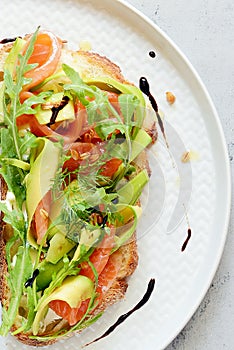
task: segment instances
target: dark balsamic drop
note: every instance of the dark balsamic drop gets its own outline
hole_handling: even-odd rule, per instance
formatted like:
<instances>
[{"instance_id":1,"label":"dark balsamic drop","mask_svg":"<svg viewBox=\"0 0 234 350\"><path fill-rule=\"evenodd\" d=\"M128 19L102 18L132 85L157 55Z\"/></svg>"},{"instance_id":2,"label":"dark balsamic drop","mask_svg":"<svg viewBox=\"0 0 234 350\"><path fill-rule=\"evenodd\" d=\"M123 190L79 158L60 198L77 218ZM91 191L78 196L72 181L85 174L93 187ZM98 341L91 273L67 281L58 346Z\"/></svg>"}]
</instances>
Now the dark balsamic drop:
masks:
<instances>
[{"instance_id":1,"label":"dark balsamic drop","mask_svg":"<svg viewBox=\"0 0 234 350\"><path fill-rule=\"evenodd\" d=\"M86 346L88 346L106 337L111 333L133 313L138 310L147 303L151 296L155 286L155 279L151 279L148 284L148 287L146 292L143 297L140 301L133 309L126 313L120 316L116 322L107 330L104 334L93 341L85 345Z\"/></svg>"},{"instance_id":2,"label":"dark balsamic drop","mask_svg":"<svg viewBox=\"0 0 234 350\"><path fill-rule=\"evenodd\" d=\"M60 111L67 105L69 101L69 97L68 96L64 96L62 99L62 100L59 106L57 107L52 107L51 112L52 110L52 115L50 119L50 122L46 125L50 127L51 125L55 124L59 111Z\"/></svg>"},{"instance_id":3,"label":"dark balsamic drop","mask_svg":"<svg viewBox=\"0 0 234 350\"><path fill-rule=\"evenodd\" d=\"M185 241L182 246L181 251L184 252L185 251L190 240L192 235L192 232L190 228L188 230L188 235Z\"/></svg>"},{"instance_id":4,"label":"dark balsamic drop","mask_svg":"<svg viewBox=\"0 0 234 350\"><path fill-rule=\"evenodd\" d=\"M16 37L12 38L5 38L0 41L0 44L4 44L12 42L13 42L19 37Z\"/></svg>"},{"instance_id":5,"label":"dark balsamic drop","mask_svg":"<svg viewBox=\"0 0 234 350\"><path fill-rule=\"evenodd\" d=\"M154 51L150 51L149 54L149 55L151 58L155 58L156 57L156 53Z\"/></svg>"},{"instance_id":6,"label":"dark balsamic drop","mask_svg":"<svg viewBox=\"0 0 234 350\"><path fill-rule=\"evenodd\" d=\"M145 77L141 77L140 80L140 85L139 83L140 89L148 98L151 94L150 93L150 89L148 81Z\"/></svg>"},{"instance_id":7,"label":"dark balsamic drop","mask_svg":"<svg viewBox=\"0 0 234 350\"><path fill-rule=\"evenodd\" d=\"M108 220L108 215L106 215L105 217L104 215L103 221L101 227L104 228Z\"/></svg>"},{"instance_id":8,"label":"dark balsamic drop","mask_svg":"<svg viewBox=\"0 0 234 350\"><path fill-rule=\"evenodd\" d=\"M156 114L160 129L162 133L167 146L167 148L169 148L168 141L167 143L165 131L164 127L163 122L160 115L158 110L158 106L156 101L154 97L151 93L150 91L150 87L148 81L145 77L141 77L140 79L139 86L141 91L148 97L151 104Z\"/></svg>"},{"instance_id":9,"label":"dark balsamic drop","mask_svg":"<svg viewBox=\"0 0 234 350\"><path fill-rule=\"evenodd\" d=\"M36 278L39 274L39 270L37 268L33 273L32 277L27 280L24 285L26 287L24 288L31 287L33 286L33 283Z\"/></svg>"}]
</instances>

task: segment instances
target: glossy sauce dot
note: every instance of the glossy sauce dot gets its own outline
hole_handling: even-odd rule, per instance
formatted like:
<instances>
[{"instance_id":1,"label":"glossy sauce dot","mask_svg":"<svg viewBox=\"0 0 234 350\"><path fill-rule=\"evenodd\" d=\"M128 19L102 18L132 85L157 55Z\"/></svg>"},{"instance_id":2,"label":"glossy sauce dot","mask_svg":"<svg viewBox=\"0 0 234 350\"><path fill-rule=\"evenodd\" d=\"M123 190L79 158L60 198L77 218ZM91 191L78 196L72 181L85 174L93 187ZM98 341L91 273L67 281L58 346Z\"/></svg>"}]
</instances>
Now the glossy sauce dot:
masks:
<instances>
[{"instance_id":1,"label":"glossy sauce dot","mask_svg":"<svg viewBox=\"0 0 234 350\"><path fill-rule=\"evenodd\" d=\"M150 57L152 58L156 58L156 53L154 51L150 51L149 54Z\"/></svg>"}]
</instances>

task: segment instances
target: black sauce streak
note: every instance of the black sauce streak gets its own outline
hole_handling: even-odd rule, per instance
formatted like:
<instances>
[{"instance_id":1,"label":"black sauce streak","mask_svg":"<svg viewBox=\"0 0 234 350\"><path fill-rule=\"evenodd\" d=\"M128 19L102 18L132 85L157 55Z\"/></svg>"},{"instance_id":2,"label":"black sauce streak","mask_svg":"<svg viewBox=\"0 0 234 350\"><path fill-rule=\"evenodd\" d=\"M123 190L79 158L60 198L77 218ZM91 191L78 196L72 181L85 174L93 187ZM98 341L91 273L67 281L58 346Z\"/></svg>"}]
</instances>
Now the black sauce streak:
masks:
<instances>
[{"instance_id":1,"label":"black sauce streak","mask_svg":"<svg viewBox=\"0 0 234 350\"><path fill-rule=\"evenodd\" d=\"M5 38L0 41L0 44L4 44L8 43L13 42L18 38L22 38L20 37L16 37L12 38Z\"/></svg>"},{"instance_id":2,"label":"black sauce streak","mask_svg":"<svg viewBox=\"0 0 234 350\"><path fill-rule=\"evenodd\" d=\"M37 268L33 273L32 277L27 280L24 285L26 287L24 288L31 287L33 286L33 283L36 278L39 274L39 270Z\"/></svg>"},{"instance_id":3,"label":"black sauce streak","mask_svg":"<svg viewBox=\"0 0 234 350\"><path fill-rule=\"evenodd\" d=\"M154 51L150 51L149 54L149 55L151 58L155 58L156 57L156 53Z\"/></svg>"},{"instance_id":4,"label":"black sauce streak","mask_svg":"<svg viewBox=\"0 0 234 350\"><path fill-rule=\"evenodd\" d=\"M190 240L192 235L192 232L190 228L188 230L188 235L184 243L183 244L182 249L181 247L181 252L184 252L185 251Z\"/></svg>"},{"instance_id":5,"label":"black sauce streak","mask_svg":"<svg viewBox=\"0 0 234 350\"><path fill-rule=\"evenodd\" d=\"M155 279L151 279L148 284L148 287L146 292L142 299L140 301L133 309L126 313L120 316L116 322L107 330L104 334L93 341L85 345L86 346L90 345L106 337L111 333L133 313L138 310L147 303L151 296L155 286Z\"/></svg>"},{"instance_id":6,"label":"black sauce streak","mask_svg":"<svg viewBox=\"0 0 234 350\"><path fill-rule=\"evenodd\" d=\"M51 125L55 124L59 111L60 111L67 105L69 101L69 97L68 96L64 96L62 99L62 100L59 106L57 107L52 107L51 112L52 110L52 115L50 119L50 121L47 125L47 126L51 126Z\"/></svg>"},{"instance_id":7,"label":"black sauce streak","mask_svg":"<svg viewBox=\"0 0 234 350\"><path fill-rule=\"evenodd\" d=\"M104 228L106 224L108 219L108 215L106 215L103 219L103 221L101 227Z\"/></svg>"},{"instance_id":8,"label":"black sauce streak","mask_svg":"<svg viewBox=\"0 0 234 350\"><path fill-rule=\"evenodd\" d=\"M145 77L141 77L139 87L140 85L140 90L148 97L151 104L156 114L159 126L165 141L168 149L169 148L168 141L167 143L166 136L163 122L162 120L158 110L158 106L156 101L150 91L150 87L148 81Z\"/></svg>"}]
</instances>

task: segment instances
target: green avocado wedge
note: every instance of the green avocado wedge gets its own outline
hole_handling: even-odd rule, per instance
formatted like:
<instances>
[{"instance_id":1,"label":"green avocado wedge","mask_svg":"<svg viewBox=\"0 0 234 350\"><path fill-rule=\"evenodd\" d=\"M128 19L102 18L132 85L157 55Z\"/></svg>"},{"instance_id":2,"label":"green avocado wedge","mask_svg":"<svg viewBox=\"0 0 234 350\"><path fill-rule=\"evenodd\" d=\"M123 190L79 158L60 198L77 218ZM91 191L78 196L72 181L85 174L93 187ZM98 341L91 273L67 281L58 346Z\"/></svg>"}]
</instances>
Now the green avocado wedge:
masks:
<instances>
[{"instance_id":1,"label":"green avocado wedge","mask_svg":"<svg viewBox=\"0 0 234 350\"><path fill-rule=\"evenodd\" d=\"M58 273L63 267L64 265L64 263L62 259L55 264L53 264L45 260L40 264L39 269L39 274L37 278L36 279L37 289L38 291L43 290L48 287L52 280L54 274Z\"/></svg>"},{"instance_id":2,"label":"green avocado wedge","mask_svg":"<svg viewBox=\"0 0 234 350\"><path fill-rule=\"evenodd\" d=\"M53 94L49 97L46 100L45 104L36 106L34 111L36 111L35 116L40 124L42 125L50 123L51 118L52 114L52 110L53 106L59 105L61 102L64 96L62 92L58 92ZM75 119L75 114L73 102L70 99L69 102L60 110L56 119L56 122L59 122L67 120L67 121L71 121Z\"/></svg>"},{"instance_id":3,"label":"green avocado wedge","mask_svg":"<svg viewBox=\"0 0 234 350\"><path fill-rule=\"evenodd\" d=\"M145 104L145 99L140 89L135 86L130 84L122 83L110 77L103 77L99 76L101 77L96 77L92 79L91 78L85 79L85 76L83 81L87 84L92 84L97 86L101 84L102 84L102 89L111 90L115 89L114 90L121 93L126 94L131 94L137 97L140 102L140 107L145 107L146 103Z\"/></svg>"},{"instance_id":4,"label":"green avocado wedge","mask_svg":"<svg viewBox=\"0 0 234 350\"><path fill-rule=\"evenodd\" d=\"M51 263L54 264L55 264L67 253L77 244L73 243L66 238L65 235L60 232L57 232L52 238L50 241L50 245L47 253L46 260Z\"/></svg>"},{"instance_id":5,"label":"green avocado wedge","mask_svg":"<svg viewBox=\"0 0 234 350\"><path fill-rule=\"evenodd\" d=\"M33 149L33 153L31 157L31 168L26 181L26 205L29 223L27 236L29 242L32 246L37 247L36 241L31 231L31 223L36 209L40 201L51 188L52 184L52 180L54 179L58 167L61 149L58 145L45 138L37 138L37 147Z\"/></svg>"},{"instance_id":6,"label":"green avocado wedge","mask_svg":"<svg viewBox=\"0 0 234 350\"><path fill-rule=\"evenodd\" d=\"M71 308L75 308L79 307L84 300L91 298L94 292L94 283L88 278L84 276L79 275L77 276L70 276L65 279L60 287L57 288L46 298L44 300L37 311L32 327L33 335L37 335L40 327L40 323L41 319L45 316L48 310L48 306L51 301L56 300L66 301Z\"/></svg>"}]
</instances>

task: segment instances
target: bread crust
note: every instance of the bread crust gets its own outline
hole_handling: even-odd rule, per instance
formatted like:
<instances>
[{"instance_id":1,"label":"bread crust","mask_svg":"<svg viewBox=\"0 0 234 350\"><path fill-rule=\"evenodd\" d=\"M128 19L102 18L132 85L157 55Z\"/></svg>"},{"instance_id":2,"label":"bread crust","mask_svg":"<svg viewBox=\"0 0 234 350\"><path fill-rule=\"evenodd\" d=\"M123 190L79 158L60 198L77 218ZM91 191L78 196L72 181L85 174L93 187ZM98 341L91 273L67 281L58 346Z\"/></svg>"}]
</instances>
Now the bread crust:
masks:
<instances>
[{"instance_id":1,"label":"bread crust","mask_svg":"<svg viewBox=\"0 0 234 350\"><path fill-rule=\"evenodd\" d=\"M97 70L99 74L99 76L109 76L122 83L128 83L122 74L120 67L108 59L107 57L99 55L99 54L88 51L79 50L73 54L80 59L78 60L82 61L82 60L87 63L87 68L85 72L84 71L85 76L94 78L93 77L97 76Z\"/></svg>"},{"instance_id":2,"label":"bread crust","mask_svg":"<svg viewBox=\"0 0 234 350\"><path fill-rule=\"evenodd\" d=\"M101 303L96 311L96 313L104 310L111 305L124 298L128 285L128 277L136 270L138 262L137 243L136 234L134 234L130 241L119 249L115 254L121 254L122 264L116 279L110 288L106 293ZM109 76L123 83L128 83L123 76L119 67L107 58L95 53L83 51L80 50L74 53L86 68L85 74L92 76L99 69L99 75L104 75ZM2 305L7 306L8 302L8 290L5 276L7 275L7 263L5 257L4 225L1 219L0 232L0 298ZM21 333L14 336L19 340L19 341L30 346L37 346L35 347L49 345L57 341L56 339L45 341L41 341L33 339L30 339L30 333L25 334ZM3 69L3 64L7 54L12 46L11 42L0 47L0 76ZM5 199L7 191L7 188L3 178L0 178L0 185L1 199ZM149 164L145 157L145 166L150 174ZM17 329L16 325L14 325L11 330L13 331ZM150 132L155 134L155 128ZM56 327L59 327L59 322L57 321ZM42 337L46 333L40 334Z\"/></svg>"}]
</instances>

